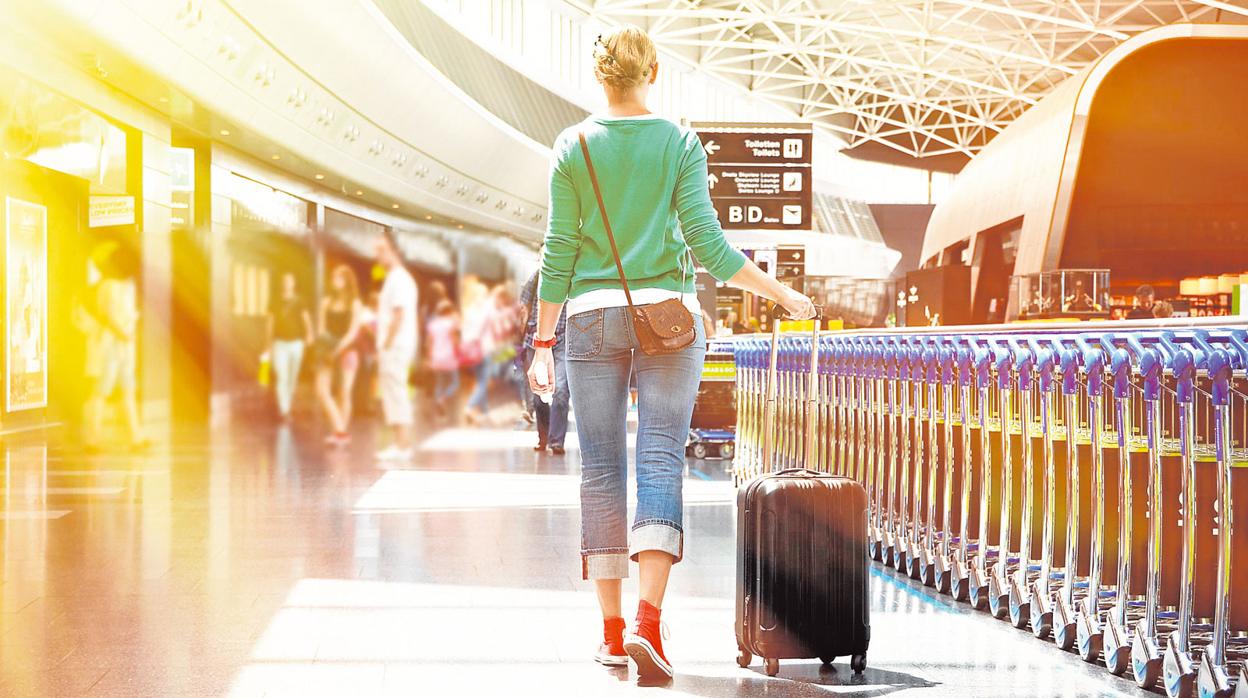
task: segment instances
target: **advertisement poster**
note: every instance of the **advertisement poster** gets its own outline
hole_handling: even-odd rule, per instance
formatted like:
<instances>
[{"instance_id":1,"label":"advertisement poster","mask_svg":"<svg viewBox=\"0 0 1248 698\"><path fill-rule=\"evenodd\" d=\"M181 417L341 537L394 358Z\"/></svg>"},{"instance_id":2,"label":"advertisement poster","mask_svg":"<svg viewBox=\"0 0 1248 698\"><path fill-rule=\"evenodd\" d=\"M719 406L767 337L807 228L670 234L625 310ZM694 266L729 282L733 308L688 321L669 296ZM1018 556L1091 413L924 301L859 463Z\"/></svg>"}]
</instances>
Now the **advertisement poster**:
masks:
<instances>
[{"instance_id":1,"label":"advertisement poster","mask_svg":"<svg viewBox=\"0 0 1248 698\"><path fill-rule=\"evenodd\" d=\"M6 407L8 411L42 408L47 405L47 297L47 212L44 206L6 196L5 219L6 223L5 238L6 264L5 286L6 310Z\"/></svg>"}]
</instances>

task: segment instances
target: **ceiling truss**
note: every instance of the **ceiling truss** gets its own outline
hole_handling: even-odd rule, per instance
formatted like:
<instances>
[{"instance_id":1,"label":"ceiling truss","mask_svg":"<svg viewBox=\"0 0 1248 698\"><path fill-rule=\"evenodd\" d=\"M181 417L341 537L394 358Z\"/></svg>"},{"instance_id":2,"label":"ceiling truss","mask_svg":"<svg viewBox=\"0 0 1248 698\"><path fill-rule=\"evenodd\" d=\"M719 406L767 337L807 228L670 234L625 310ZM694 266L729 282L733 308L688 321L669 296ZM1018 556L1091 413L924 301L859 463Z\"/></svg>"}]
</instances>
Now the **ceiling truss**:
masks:
<instances>
[{"instance_id":1,"label":"ceiling truss","mask_svg":"<svg viewBox=\"0 0 1248 698\"><path fill-rule=\"evenodd\" d=\"M1248 22L1248 0L567 0L606 24L632 23L645 27L664 51L700 70L791 110L794 115L840 134L852 147L875 142L914 157L956 154L971 156L1003 128L1062 81L1132 35L1156 26L1178 22Z\"/></svg>"}]
</instances>

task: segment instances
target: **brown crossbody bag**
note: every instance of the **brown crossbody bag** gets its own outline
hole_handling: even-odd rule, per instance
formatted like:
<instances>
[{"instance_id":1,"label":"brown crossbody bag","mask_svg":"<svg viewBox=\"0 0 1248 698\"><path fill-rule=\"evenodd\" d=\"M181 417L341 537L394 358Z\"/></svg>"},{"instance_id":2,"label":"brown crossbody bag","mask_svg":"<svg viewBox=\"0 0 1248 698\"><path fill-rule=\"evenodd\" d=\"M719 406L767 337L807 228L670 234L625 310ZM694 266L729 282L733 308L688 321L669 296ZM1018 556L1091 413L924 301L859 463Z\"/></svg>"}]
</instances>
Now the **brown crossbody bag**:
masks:
<instances>
[{"instance_id":1,"label":"brown crossbody bag","mask_svg":"<svg viewBox=\"0 0 1248 698\"><path fill-rule=\"evenodd\" d=\"M660 355L676 352L692 345L696 339L695 320L692 314L680 299L670 299L652 304L634 305L621 259L609 220L591 158L585 135L581 132L579 139L591 182L627 302L634 329L641 351L648 355Z\"/></svg>"}]
</instances>

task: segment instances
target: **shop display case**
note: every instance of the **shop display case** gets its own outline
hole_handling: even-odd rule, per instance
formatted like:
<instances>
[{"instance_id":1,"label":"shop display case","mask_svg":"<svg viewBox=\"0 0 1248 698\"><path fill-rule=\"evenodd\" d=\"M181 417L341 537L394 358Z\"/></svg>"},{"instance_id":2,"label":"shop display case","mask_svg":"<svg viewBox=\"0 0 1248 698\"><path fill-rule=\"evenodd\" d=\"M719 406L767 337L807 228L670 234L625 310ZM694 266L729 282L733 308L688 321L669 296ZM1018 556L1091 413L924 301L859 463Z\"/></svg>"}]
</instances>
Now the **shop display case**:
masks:
<instances>
[{"instance_id":1,"label":"shop display case","mask_svg":"<svg viewBox=\"0 0 1248 698\"><path fill-rule=\"evenodd\" d=\"M1015 300L1019 320L1034 320L1064 318L1108 318L1110 314L1110 273L1108 269L1064 269L1014 276L1011 280L1011 292Z\"/></svg>"}]
</instances>

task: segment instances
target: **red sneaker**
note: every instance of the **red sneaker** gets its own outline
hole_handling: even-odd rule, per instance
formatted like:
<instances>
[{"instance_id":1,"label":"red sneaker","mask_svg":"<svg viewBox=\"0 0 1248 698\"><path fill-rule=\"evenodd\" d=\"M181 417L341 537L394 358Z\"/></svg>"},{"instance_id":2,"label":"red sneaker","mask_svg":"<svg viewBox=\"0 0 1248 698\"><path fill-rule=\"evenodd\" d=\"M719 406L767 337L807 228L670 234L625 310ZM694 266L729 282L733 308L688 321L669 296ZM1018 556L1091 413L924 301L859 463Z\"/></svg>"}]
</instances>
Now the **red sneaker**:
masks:
<instances>
[{"instance_id":1,"label":"red sneaker","mask_svg":"<svg viewBox=\"0 0 1248 698\"><path fill-rule=\"evenodd\" d=\"M640 678L648 680L669 679L673 677L673 669L663 653L662 642L666 635L666 626L660 622L660 610L643 600L639 604L635 633L628 636L623 642L624 650L636 664Z\"/></svg>"},{"instance_id":2,"label":"red sneaker","mask_svg":"<svg viewBox=\"0 0 1248 698\"><path fill-rule=\"evenodd\" d=\"M594 657L595 661L605 666L627 666L628 658L623 646L623 634L625 627L625 622L623 618L604 619L604 641L599 647Z\"/></svg>"}]
</instances>

